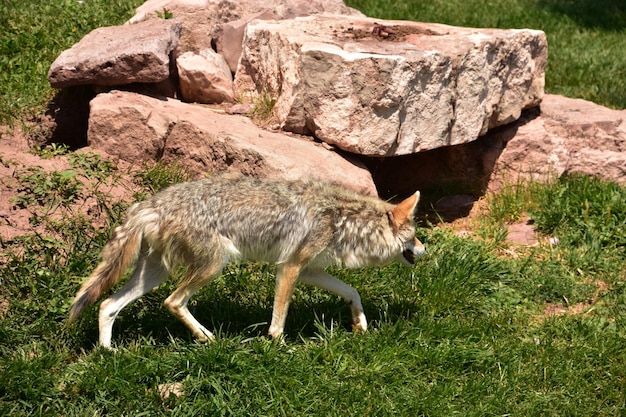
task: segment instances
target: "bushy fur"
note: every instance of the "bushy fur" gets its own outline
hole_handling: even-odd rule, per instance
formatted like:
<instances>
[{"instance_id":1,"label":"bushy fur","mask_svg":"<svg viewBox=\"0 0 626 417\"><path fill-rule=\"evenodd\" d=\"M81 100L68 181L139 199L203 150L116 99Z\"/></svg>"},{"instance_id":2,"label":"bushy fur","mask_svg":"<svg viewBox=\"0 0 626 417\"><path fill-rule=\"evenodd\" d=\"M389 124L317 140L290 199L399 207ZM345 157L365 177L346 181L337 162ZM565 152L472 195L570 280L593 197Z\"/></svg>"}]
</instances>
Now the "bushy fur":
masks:
<instances>
[{"instance_id":1,"label":"bushy fur","mask_svg":"<svg viewBox=\"0 0 626 417\"><path fill-rule=\"evenodd\" d=\"M329 184L311 181L266 181L244 177L217 176L197 181L177 184L130 208L125 223L118 227L102 252L102 261L79 290L70 313L70 322L118 282L127 268L136 263L136 270L123 288L101 304L99 322L100 344L110 347L113 322L121 309L163 282L174 265L183 263L189 266L187 275L164 303L200 340L212 339L213 335L196 320L187 309L187 302L194 293L218 275L230 260L268 261L277 265L277 281L270 335L276 338L282 334L290 298L298 280L338 293L351 304L355 330L366 331L367 325L358 291L324 272L323 266L334 265L351 268L379 265L396 258L412 265L414 258L424 252L423 245L415 238L414 213L419 197L418 192L398 205L392 204Z\"/></svg>"}]
</instances>

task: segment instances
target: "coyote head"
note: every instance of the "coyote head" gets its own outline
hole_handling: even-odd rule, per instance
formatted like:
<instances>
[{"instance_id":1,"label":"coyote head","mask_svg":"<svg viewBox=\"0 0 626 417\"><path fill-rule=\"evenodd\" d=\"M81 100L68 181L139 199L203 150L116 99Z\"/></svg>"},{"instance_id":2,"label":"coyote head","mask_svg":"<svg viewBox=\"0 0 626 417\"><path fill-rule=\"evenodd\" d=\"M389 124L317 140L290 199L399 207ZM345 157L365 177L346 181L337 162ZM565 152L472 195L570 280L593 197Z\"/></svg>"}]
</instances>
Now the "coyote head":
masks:
<instances>
[{"instance_id":1,"label":"coyote head","mask_svg":"<svg viewBox=\"0 0 626 417\"><path fill-rule=\"evenodd\" d=\"M415 225L414 220L415 212L420 196L420 192L418 191L400 203L388 213L390 223L397 239L401 242L403 248L398 258L399 261L409 266L413 266L416 258L425 253L425 247L415 236Z\"/></svg>"}]
</instances>

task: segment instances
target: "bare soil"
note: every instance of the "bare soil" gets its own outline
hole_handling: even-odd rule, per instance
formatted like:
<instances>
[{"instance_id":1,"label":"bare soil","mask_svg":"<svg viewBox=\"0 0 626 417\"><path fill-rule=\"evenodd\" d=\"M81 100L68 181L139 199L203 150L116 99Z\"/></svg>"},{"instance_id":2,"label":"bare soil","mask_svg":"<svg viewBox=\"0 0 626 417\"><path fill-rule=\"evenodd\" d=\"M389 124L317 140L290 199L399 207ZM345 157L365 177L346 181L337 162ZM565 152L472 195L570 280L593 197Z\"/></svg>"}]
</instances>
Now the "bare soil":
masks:
<instances>
[{"instance_id":1,"label":"bare soil","mask_svg":"<svg viewBox=\"0 0 626 417\"><path fill-rule=\"evenodd\" d=\"M15 198L20 192L20 184L17 178L22 174L27 173L29 169L36 168L41 169L45 172L51 172L70 169L70 164L66 155L49 158L42 158L32 151L28 137L19 127L0 127L0 243L9 242L18 236L30 233L38 229L29 223L35 209L22 207L15 202ZM121 161L114 161L122 175L114 184L100 184L104 189L100 190L109 194L113 199L130 201L139 187L134 184L132 172L128 164ZM85 200L76 202L75 209L88 213L93 213L95 203L88 195ZM77 152L96 152L90 148L82 148ZM90 181L86 178L78 177L84 184L89 185ZM98 152L103 159L111 157ZM126 177L122 174L127 171Z\"/></svg>"}]
</instances>

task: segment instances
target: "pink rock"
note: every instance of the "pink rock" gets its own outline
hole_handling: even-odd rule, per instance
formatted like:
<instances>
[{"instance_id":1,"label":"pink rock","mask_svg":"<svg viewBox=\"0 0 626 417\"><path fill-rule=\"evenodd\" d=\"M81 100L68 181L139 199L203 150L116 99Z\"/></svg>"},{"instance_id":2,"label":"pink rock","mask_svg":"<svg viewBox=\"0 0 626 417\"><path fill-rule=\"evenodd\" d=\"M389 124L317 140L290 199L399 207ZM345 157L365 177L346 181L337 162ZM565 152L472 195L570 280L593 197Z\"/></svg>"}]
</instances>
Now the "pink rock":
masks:
<instances>
[{"instance_id":1,"label":"pink rock","mask_svg":"<svg viewBox=\"0 0 626 417\"><path fill-rule=\"evenodd\" d=\"M212 43L217 44L217 51L225 57L232 71L235 71L238 58L241 53L241 42L246 24L253 18L262 18L283 19L309 15L317 13L329 13L351 15L362 15L358 10L346 6L342 0L270 0L266 1L248 0L241 1L229 0L149 0L136 9L135 15L130 19L129 23L136 23L141 21L159 19L158 14L163 14L165 10L171 14L171 18L183 24L180 43L180 53L190 51L195 52L210 47ZM221 25L237 21L241 23L234 23L222 31Z\"/></svg>"},{"instance_id":2,"label":"pink rock","mask_svg":"<svg viewBox=\"0 0 626 417\"><path fill-rule=\"evenodd\" d=\"M98 28L92 31L71 48L62 52L52 65L48 74L48 79L52 87L59 88L82 85L114 86L135 83L156 83L166 80L170 75L170 53L177 46L182 25L174 21L161 19L134 25L127 25Z\"/></svg>"},{"instance_id":3,"label":"pink rock","mask_svg":"<svg viewBox=\"0 0 626 417\"><path fill-rule=\"evenodd\" d=\"M233 81L231 72L223 57L210 49L200 51L198 54L187 52L183 54L176 59L176 63L178 70L180 90L183 100L190 102L205 103L213 103L234 102Z\"/></svg>"},{"instance_id":4,"label":"pink rock","mask_svg":"<svg viewBox=\"0 0 626 417\"><path fill-rule=\"evenodd\" d=\"M218 18L218 2L214 0L148 0L136 9L135 15L127 22L132 25L145 21L150 21L163 20L159 15L163 16L168 13L172 21L179 22L182 26L179 44L177 50L181 53L189 51L195 52L211 47L211 38L209 34L211 27Z\"/></svg>"},{"instance_id":5,"label":"pink rock","mask_svg":"<svg viewBox=\"0 0 626 417\"><path fill-rule=\"evenodd\" d=\"M264 130L256 126L247 118L242 116L219 114L205 107L184 103L174 99L159 99L129 92L113 91L97 95L91 103L88 138L90 146L133 163L161 159L165 161L179 161L192 172L200 175L213 172L234 171L257 177L275 177L287 179L314 178L343 185L363 193L376 195L376 190L369 172L361 166L309 140Z\"/></svg>"},{"instance_id":6,"label":"pink rock","mask_svg":"<svg viewBox=\"0 0 626 417\"><path fill-rule=\"evenodd\" d=\"M236 72L238 63L242 50L242 46L245 30L249 22L256 19L267 20L275 19L279 18L273 10L264 11L248 15L240 19L219 24L214 28L213 32L216 42L216 49L225 59L232 73Z\"/></svg>"},{"instance_id":7,"label":"pink rock","mask_svg":"<svg viewBox=\"0 0 626 417\"><path fill-rule=\"evenodd\" d=\"M366 161L381 196L407 195L414 189L437 191L450 190L478 195L488 190L496 190L505 185L531 179L540 181L552 179L567 173L578 173L594 175L606 180L626 184L626 110L613 110L587 101L555 95L545 95L539 111L533 110L526 113L516 122L498 129L470 143L446 147L411 155L387 158L371 158Z\"/></svg>"},{"instance_id":8,"label":"pink rock","mask_svg":"<svg viewBox=\"0 0 626 417\"><path fill-rule=\"evenodd\" d=\"M562 175L566 173L579 173L599 176L604 179L626 184L626 110L614 110L580 99L573 99L555 95L546 95L541 105L541 112L539 116L522 124L512 126L510 132L503 131L495 139L502 138L505 146L495 166L496 173L494 187L504 181L514 181L519 177L540 179Z\"/></svg>"}]
</instances>

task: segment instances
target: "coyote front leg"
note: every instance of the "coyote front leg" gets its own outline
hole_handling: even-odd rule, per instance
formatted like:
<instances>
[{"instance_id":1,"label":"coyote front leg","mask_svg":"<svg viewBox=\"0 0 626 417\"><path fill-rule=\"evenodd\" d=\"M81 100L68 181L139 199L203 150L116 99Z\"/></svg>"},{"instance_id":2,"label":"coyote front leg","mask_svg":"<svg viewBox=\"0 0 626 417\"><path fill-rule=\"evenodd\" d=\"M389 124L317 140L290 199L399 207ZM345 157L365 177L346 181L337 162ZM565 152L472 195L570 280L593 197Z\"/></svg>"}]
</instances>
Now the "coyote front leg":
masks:
<instances>
[{"instance_id":1,"label":"coyote front leg","mask_svg":"<svg viewBox=\"0 0 626 417\"><path fill-rule=\"evenodd\" d=\"M301 264L283 264L278 266L276 278L276 284L271 324L269 328L269 335L275 339L281 336L284 330L285 323L290 301L292 296L302 268Z\"/></svg>"},{"instance_id":2,"label":"coyote front leg","mask_svg":"<svg viewBox=\"0 0 626 417\"><path fill-rule=\"evenodd\" d=\"M340 280L334 277L323 270L319 269L307 269L300 275L299 280L307 284L316 286L338 295L350 304L352 315L352 327L354 332L365 332L367 329L367 322L361 302L361 298L357 290Z\"/></svg>"}]
</instances>

